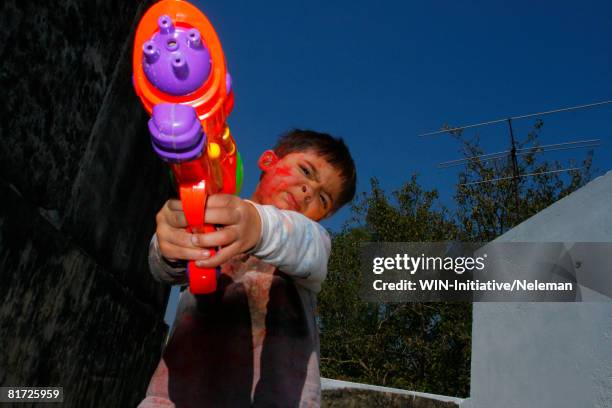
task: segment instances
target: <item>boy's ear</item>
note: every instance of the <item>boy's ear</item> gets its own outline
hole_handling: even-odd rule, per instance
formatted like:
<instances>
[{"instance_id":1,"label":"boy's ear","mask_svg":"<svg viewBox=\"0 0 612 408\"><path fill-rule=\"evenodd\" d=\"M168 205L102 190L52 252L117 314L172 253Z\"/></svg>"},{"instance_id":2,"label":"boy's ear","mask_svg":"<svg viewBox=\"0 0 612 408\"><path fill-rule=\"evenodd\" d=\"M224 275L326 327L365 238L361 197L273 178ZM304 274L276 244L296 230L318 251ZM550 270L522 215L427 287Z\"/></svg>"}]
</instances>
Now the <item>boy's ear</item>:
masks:
<instances>
[{"instance_id":1,"label":"boy's ear","mask_svg":"<svg viewBox=\"0 0 612 408\"><path fill-rule=\"evenodd\" d=\"M258 161L258 165L261 170L265 172L275 165L278 161L279 160L277 155L276 154L273 150L267 150L263 152Z\"/></svg>"}]
</instances>

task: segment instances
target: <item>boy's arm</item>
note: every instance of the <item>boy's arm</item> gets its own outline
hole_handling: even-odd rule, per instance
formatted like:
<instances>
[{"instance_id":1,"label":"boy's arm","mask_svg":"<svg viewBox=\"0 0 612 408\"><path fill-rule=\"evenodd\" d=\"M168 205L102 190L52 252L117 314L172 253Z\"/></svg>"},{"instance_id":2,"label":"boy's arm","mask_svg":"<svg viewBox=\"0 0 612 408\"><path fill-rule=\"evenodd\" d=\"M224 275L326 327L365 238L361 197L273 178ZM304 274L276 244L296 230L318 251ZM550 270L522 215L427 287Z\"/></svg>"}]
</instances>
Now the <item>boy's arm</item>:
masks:
<instances>
[{"instance_id":1,"label":"boy's arm","mask_svg":"<svg viewBox=\"0 0 612 408\"><path fill-rule=\"evenodd\" d=\"M327 266L331 245L327 231L317 223L296 212L280 210L273 206L259 205L232 195L218 194L209 197L207 201L206 218L209 223L223 225L222 229L206 234L191 234L185 231L186 222L180 201L176 200L169 200L156 217L157 224L156 235L157 239L152 240L149 260L153 275L160 281L174 283L186 283L187 279L183 268L176 268L168 260L194 259L199 267L215 267L224 263L236 254L248 252L275 266L296 279L296 282L316 293L320 290L321 283L327 274ZM210 258L208 247L223 247L216 255Z\"/></svg>"},{"instance_id":2,"label":"boy's arm","mask_svg":"<svg viewBox=\"0 0 612 408\"><path fill-rule=\"evenodd\" d=\"M148 259L150 271L155 279L160 282L175 285L182 285L188 283L188 278L186 272L186 261L181 261L171 262L164 258L160 250L156 234L154 234L150 242Z\"/></svg>"},{"instance_id":3,"label":"boy's arm","mask_svg":"<svg viewBox=\"0 0 612 408\"><path fill-rule=\"evenodd\" d=\"M249 252L253 255L266 262L276 266L285 273L293 277L297 283L316 293L320 291L321 285L327 274L327 265L331 249L331 242L328 232L318 223L313 221L301 214L293 211L281 210L273 206L256 204L249 201L258 211L261 221L261 237L257 245Z\"/></svg>"}]
</instances>

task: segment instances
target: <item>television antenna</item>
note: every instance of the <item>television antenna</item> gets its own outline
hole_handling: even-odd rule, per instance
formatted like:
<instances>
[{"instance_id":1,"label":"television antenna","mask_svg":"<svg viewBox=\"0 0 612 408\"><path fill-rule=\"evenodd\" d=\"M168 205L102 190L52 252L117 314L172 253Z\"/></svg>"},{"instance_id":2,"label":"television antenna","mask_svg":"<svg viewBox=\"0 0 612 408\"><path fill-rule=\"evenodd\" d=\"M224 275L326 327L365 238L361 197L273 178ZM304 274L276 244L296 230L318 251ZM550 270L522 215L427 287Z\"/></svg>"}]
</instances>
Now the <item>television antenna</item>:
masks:
<instances>
[{"instance_id":1,"label":"television antenna","mask_svg":"<svg viewBox=\"0 0 612 408\"><path fill-rule=\"evenodd\" d=\"M538 116L538 117L556 113L585 109L604 105L611 104L612 100L606 100L604 101L522 115L498 119L472 124L423 133L418 135L420 137L431 136L444 133L451 133L462 130L472 128L506 122L508 125L510 144L510 149L498 152L479 155L439 163L437 168L447 168L455 166L467 164L471 161L486 161L503 159L510 156L510 162L512 170L512 176L491 179L459 184L460 186L465 185L471 185L495 182L505 180L513 180L513 188L514 192L516 209L519 210L520 202L519 198L518 183L519 179L521 178L544 174L574 171L581 169L583 167L576 167L524 174L519 174L517 157L523 155L534 153L540 153L558 150L567 150L581 148L595 147L600 145L600 139L588 139L558 143L528 148L517 149L512 125L513 121Z\"/></svg>"}]
</instances>

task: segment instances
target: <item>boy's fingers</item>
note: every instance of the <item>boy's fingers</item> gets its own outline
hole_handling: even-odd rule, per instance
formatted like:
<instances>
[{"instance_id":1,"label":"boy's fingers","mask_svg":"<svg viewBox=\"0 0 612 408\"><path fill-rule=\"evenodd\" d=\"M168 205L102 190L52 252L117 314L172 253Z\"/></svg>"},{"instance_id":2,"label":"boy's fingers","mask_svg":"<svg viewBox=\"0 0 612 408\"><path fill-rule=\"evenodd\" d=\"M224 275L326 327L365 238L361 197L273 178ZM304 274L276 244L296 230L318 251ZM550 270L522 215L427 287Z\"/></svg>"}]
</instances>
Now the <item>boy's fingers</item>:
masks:
<instances>
[{"instance_id":1,"label":"boy's fingers","mask_svg":"<svg viewBox=\"0 0 612 408\"><path fill-rule=\"evenodd\" d=\"M168 201L165 206L157 213L156 217L156 221L158 225L162 224L166 224L171 226L175 228L183 228L188 225L183 211L179 209L175 210L171 209Z\"/></svg>"},{"instance_id":2,"label":"boy's fingers","mask_svg":"<svg viewBox=\"0 0 612 408\"><path fill-rule=\"evenodd\" d=\"M159 226L164 224L173 228L184 228L188 226L188 224L184 214L182 211L175 211L165 210L162 212L158 213L156 217L156 221Z\"/></svg>"},{"instance_id":3,"label":"boy's fingers","mask_svg":"<svg viewBox=\"0 0 612 408\"><path fill-rule=\"evenodd\" d=\"M207 268L212 268L223 264L236 255L240 253L240 249L238 243L233 244L223 248L216 253L212 258L204 260L200 260L196 262L196 266Z\"/></svg>"},{"instance_id":4,"label":"boy's fingers","mask_svg":"<svg viewBox=\"0 0 612 408\"><path fill-rule=\"evenodd\" d=\"M181 201L177 199L170 199L166 202L165 206L169 209L175 211L181 211L183 210L183 206Z\"/></svg>"},{"instance_id":5,"label":"boy's fingers","mask_svg":"<svg viewBox=\"0 0 612 408\"><path fill-rule=\"evenodd\" d=\"M167 242L170 244L182 247L189 248L198 248L194 244L192 240L192 234L181 228L166 227L159 227L157 231L158 241L161 242Z\"/></svg>"},{"instance_id":6,"label":"boy's fingers","mask_svg":"<svg viewBox=\"0 0 612 408\"><path fill-rule=\"evenodd\" d=\"M229 225L236 224L240 219L240 214L236 209L227 207L228 208L207 208L205 215L205 222L208 224L212 224Z\"/></svg>"},{"instance_id":7,"label":"boy's fingers","mask_svg":"<svg viewBox=\"0 0 612 408\"><path fill-rule=\"evenodd\" d=\"M222 246L226 246L232 244L237 238L237 232L232 228L224 228L219 230L212 232L204 234L193 234L192 239L193 239L192 243L202 248L210 248Z\"/></svg>"},{"instance_id":8,"label":"boy's fingers","mask_svg":"<svg viewBox=\"0 0 612 408\"><path fill-rule=\"evenodd\" d=\"M222 208L235 208L242 200L238 197L234 195L228 194L215 194L209 196L206 203L206 207L207 211L211 208L221 207Z\"/></svg>"},{"instance_id":9,"label":"boy's fingers","mask_svg":"<svg viewBox=\"0 0 612 408\"><path fill-rule=\"evenodd\" d=\"M168 243L163 243L159 242L160 251L164 257L168 259L185 260L199 260L206 259L210 256L210 252L208 250L196 247L192 248L187 248L175 245Z\"/></svg>"},{"instance_id":10,"label":"boy's fingers","mask_svg":"<svg viewBox=\"0 0 612 408\"><path fill-rule=\"evenodd\" d=\"M171 215L170 216L170 225L171 225L176 228L184 228L188 226L188 224L185 215L182 211L173 211Z\"/></svg>"}]
</instances>

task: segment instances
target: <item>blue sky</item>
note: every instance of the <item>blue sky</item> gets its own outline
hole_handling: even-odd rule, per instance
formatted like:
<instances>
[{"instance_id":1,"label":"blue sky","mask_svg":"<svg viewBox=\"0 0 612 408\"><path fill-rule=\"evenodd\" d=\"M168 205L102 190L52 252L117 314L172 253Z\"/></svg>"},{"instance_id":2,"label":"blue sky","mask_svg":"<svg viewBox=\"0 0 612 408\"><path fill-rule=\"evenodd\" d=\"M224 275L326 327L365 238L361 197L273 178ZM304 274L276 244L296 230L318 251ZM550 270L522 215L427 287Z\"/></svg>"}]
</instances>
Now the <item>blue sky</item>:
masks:
<instances>
[{"instance_id":1,"label":"blue sky","mask_svg":"<svg viewBox=\"0 0 612 408\"><path fill-rule=\"evenodd\" d=\"M273 145L279 134L293 127L309 128L344 137L356 161L359 180L358 191L368 191L370 177L378 177L387 190L397 188L415 172L424 188L439 190L443 203L451 206L457 170L438 170L435 164L460 157L457 143L445 135L423 138L417 134L440 128L445 123L459 125L612 99L612 2L598 1L491 1L487 2L329 1L215 1L194 1L207 15L219 34L233 78L236 103L229 121L245 163L245 182L242 196L250 196L258 179L256 161L261 151ZM603 144L595 150L595 166L602 172L612 168L612 105L588 110L545 116L541 143L555 143L579 139L601 138ZM507 149L508 133L505 124L478 128L486 152ZM351 213L343 209L324 226L336 231ZM533 120L515 122L515 131L520 137L532 126ZM581 158L584 151L572 150L570 155L547 154L548 159Z\"/></svg>"},{"instance_id":2,"label":"blue sky","mask_svg":"<svg viewBox=\"0 0 612 408\"><path fill-rule=\"evenodd\" d=\"M360 191L367 190L371 176L379 177L387 189L397 188L416 171L423 186L440 190L442 201L450 205L457 173L451 170L437 170L436 163L459 157L457 144L444 135L427 138L417 137L419 133L440 128L443 123L464 124L604 100L612 99L612 53L609 48L612 35L612 2L470 2L405 2L339 1L327 2L285 1L195 1L210 19L220 36L234 81L236 104L230 122L245 162L245 185L242 195L250 195L257 181L256 159L263 149L272 145L280 133L292 127L312 128L344 137L352 151L357 163ZM586 138L602 138L604 145L595 151L596 166L607 171L612 155L610 129L612 109L611 105L587 111L546 116L541 142L550 143ZM488 151L504 150L508 144L507 128L502 124L478 129ZM325 225L337 230L350 212L342 211ZM514 124L518 133L524 134L534 121L528 120ZM581 157L581 150L573 150L573 157Z\"/></svg>"}]
</instances>

